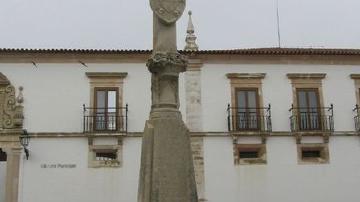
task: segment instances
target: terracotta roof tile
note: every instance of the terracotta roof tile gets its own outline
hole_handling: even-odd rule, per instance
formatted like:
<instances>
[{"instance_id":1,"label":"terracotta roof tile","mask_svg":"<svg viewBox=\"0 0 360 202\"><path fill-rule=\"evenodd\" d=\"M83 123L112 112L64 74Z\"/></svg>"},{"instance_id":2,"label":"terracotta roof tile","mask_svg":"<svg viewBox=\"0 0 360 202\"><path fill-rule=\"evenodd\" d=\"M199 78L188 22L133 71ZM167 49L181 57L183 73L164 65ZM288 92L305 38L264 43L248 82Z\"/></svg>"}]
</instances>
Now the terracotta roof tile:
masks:
<instances>
[{"instance_id":1,"label":"terracotta roof tile","mask_svg":"<svg viewBox=\"0 0 360 202\"><path fill-rule=\"evenodd\" d=\"M220 54L243 55L320 55L356 55L360 56L360 49L330 49L296 48L254 48L252 49L240 49L218 50L206 50L190 51L186 51L180 50L181 53L186 54ZM50 54L107 54L135 54L133 53L142 54L151 54L153 50L127 49L26 49L22 48L18 49L14 48L0 48L0 54L17 53L27 53Z\"/></svg>"}]
</instances>

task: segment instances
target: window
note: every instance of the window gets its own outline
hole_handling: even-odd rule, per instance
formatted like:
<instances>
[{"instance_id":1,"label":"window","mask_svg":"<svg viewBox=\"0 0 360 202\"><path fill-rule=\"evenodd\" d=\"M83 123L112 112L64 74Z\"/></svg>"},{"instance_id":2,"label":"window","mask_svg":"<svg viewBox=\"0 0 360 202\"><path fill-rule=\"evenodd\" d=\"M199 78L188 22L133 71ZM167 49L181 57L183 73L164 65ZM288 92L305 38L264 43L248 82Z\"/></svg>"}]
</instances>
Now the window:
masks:
<instances>
[{"instance_id":1,"label":"window","mask_svg":"<svg viewBox=\"0 0 360 202\"><path fill-rule=\"evenodd\" d=\"M259 116L258 111L259 113L258 104L258 93L257 89L237 89L236 94L237 102L236 115L237 129L240 130L255 130L259 129Z\"/></svg>"},{"instance_id":2,"label":"window","mask_svg":"<svg viewBox=\"0 0 360 202\"><path fill-rule=\"evenodd\" d=\"M305 144L299 144L298 147L298 160L299 164L320 164L329 163L329 155L328 146L327 144L311 143L307 143Z\"/></svg>"},{"instance_id":3,"label":"window","mask_svg":"<svg viewBox=\"0 0 360 202\"><path fill-rule=\"evenodd\" d=\"M355 91L356 101L355 108L353 110L355 114L354 115L354 120L355 128L356 132L360 132L360 98L360 74L351 74L350 77L351 78L354 80L355 87Z\"/></svg>"},{"instance_id":4,"label":"window","mask_svg":"<svg viewBox=\"0 0 360 202\"><path fill-rule=\"evenodd\" d=\"M299 129L302 130L320 130L321 128L321 123L320 125L321 117L321 113L319 105L318 93L318 89L297 89L297 91L298 111L297 112Z\"/></svg>"},{"instance_id":5,"label":"window","mask_svg":"<svg viewBox=\"0 0 360 202\"><path fill-rule=\"evenodd\" d=\"M265 73L229 73L225 75L230 79L231 91L231 102L228 106L227 110L228 114L227 119L228 126L228 130L232 132L240 132L237 134L259 134L257 135L265 134L271 131L271 120L270 107L263 107L262 92L262 81L265 77Z\"/></svg>"},{"instance_id":6,"label":"window","mask_svg":"<svg viewBox=\"0 0 360 202\"><path fill-rule=\"evenodd\" d=\"M296 138L297 144L301 143L302 136L307 135L317 136L321 136L324 138L324 142L328 142L329 136L334 130L333 109L333 105L325 106L324 105L322 89L322 80L326 78L326 74L320 73L290 73L286 75L290 79L292 86L293 98L293 102L289 110L290 114L289 121L290 119L290 128L292 133Z\"/></svg>"},{"instance_id":7,"label":"window","mask_svg":"<svg viewBox=\"0 0 360 202\"><path fill-rule=\"evenodd\" d=\"M0 162L6 162L7 160L7 155L0 147Z\"/></svg>"},{"instance_id":8,"label":"window","mask_svg":"<svg viewBox=\"0 0 360 202\"><path fill-rule=\"evenodd\" d=\"M239 158L242 159L251 159L258 158L259 156L259 152L256 150L252 151L239 151Z\"/></svg>"},{"instance_id":9,"label":"window","mask_svg":"<svg viewBox=\"0 0 360 202\"><path fill-rule=\"evenodd\" d=\"M96 151L95 153L95 157L97 161L109 161L116 160L117 158L117 154L116 150L101 151L100 149L100 151Z\"/></svg>"},{"instance_id":10,"label":"window","mask_svg":"<svg viewBox=\"0 0 360 202\"><path fill-rule=\"evenodd\" d=\"M123 72L86 72L86 76L90 79L90 98L89 107L84 104L83 108L84 112L83 119L83 132L95 132L99 133L104 132L127 132L127 119L128 105L126 104L123 105L122 95L123 89L123 81L127 74Z\"/></svg>"},{"instance_id":11,"label":"window","mask_svg":"<svg viewBox=\"0 0 360 202\"><path fill-rule=\"evenodd\" d=\"M266 164L266 145L264 144L235 144L234 147L234 161L235 165L240 165L259 164Z\"/></svg>"},{"instance_id":12,"label":"window","mask_svg":"<svg viewBox=\"0 0 360 202\"><path fill-rule=\"evenodd\" d=\"M96 131L103 131L110 130L108 131L115 130L116 131L118 127L119 123L119 117L118 110L119 110L117 105L118 101L118 92L116 88L95 88L95 92L94 121L94 126Z\"/></svg>"},{"instance_id":13,"label":"window","mask_svg":"<svg viewBox=\"0 0 360 202\"><path fill-rule=\"evenodd\" d=\"M89 167L95 168L104 167L120 167L121 165L121 151L122 145L120 144L118 145L90 145L89 148Z\"/></svg>"}]
</instances>

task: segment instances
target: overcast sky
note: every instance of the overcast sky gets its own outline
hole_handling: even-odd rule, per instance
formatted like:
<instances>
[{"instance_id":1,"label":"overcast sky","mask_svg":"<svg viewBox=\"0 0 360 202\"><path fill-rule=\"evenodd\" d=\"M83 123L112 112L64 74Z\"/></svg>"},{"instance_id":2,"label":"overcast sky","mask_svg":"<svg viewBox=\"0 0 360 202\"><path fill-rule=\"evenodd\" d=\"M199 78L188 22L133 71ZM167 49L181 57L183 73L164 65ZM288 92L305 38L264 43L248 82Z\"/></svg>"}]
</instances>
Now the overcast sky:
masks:
<instances>
[{"instance_id":1,"label":"overcast sky","mask_svg":"<svg viewBox=\"0 0 360 202\"><path fill-rule=\"evenodd\" d=\"M152 14L148 0L0 0L0 48L83 48L106 49L152 49ZM178 46L181 50L184 46L184 40L186 35L187 13L189 9L193 11L193 19L200 49L226 49L264 47L273 47L278 46L276 11L276 0L187 0L186 12L178 22ZM281 37L281 47L295 47L360 48L360 0L279 0L279 6Z\"/></svg>"}]
</instances>

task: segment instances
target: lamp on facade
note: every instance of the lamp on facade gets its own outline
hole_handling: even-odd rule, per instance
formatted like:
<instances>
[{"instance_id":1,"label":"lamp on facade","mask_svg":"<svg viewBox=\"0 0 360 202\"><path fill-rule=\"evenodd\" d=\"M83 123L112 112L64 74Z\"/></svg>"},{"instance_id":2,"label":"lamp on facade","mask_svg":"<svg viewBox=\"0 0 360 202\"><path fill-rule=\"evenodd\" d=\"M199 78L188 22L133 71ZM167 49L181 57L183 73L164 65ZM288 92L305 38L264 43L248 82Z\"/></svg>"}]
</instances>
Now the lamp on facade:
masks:
<instances>
[{"instance_id":1,"label":"lamp on facade","mask_svg":"<svg viewBox=\"0 0 360 202\"><path fill-rule=\"evenodd\" d=\"M29 145L30 137L27 131L27 130L24 129L22 135L20 135L20 144L23 146L26 157L27 161L29 157L29 151L27 147Z\"/></svg>"}]
</instances>

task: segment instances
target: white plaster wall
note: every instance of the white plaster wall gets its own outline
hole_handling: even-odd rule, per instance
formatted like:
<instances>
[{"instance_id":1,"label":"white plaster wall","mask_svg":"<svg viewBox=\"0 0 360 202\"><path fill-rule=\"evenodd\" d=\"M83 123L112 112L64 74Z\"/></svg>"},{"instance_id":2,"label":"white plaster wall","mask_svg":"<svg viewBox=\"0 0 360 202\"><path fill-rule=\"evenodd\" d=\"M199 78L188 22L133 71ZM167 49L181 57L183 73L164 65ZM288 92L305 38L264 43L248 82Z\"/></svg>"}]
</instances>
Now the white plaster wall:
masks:
<instances>
[{"instance_id":1,"label":"white plaster wall","mask_svg":"<svg viewBox=\"0 0 360 202\"><path fill-rule=\"evenodd\" d=\"M4 202L5 200L5 192L6 176L6 162L0 162L0 202Z\"/></svg>"},{"instance_id":2,"label":"white plaster wall","mask_svg":"<svg viewBox=\"0 0 360 202\"><path fill-rule=\"evenodd\" d=\"M123 96L124 105L129 103L128 124L128 131L135 132L143 131L144 126L150 112L151 100L151 76L144 64L140 63L102 64L95 64L87 63L88 68L76 63L57 64L39 63L36 68L31 64L0 64L0 70L16 87L20 86L24 86L25 108L25 127L31 132L82 132L82 105L85 104L88 106L90 101L90 90L89 79L86 77L85 72L127 72L128 74L124 81ZM183 117L185 118L184 78L182 73L180 79L179 92Z\"/></svg>"},{"instance_id":3,"label":"white plaster wall","mask_svg":"<svg viewBox=\"0 0 360 202\"><path fill-rule=\"evenodd\" d=\"M289 117L290 115L288 111L291 107L292 101L292 87L290 81L285 74L290 73L326 73L327 75L323 82L323 94L325 106L329 106L332 102L334 105L334 122L336 131L353 131L354 127L352 110L355 106L356 102L354 81L350 78L350 74L355 73L360 73L360 66L314 65L266 65L260 64L256 65L252 64L206 64L202 69L202 104L204 131L227 131L226 109L227 105L231 100L230 84L229 80L226 76L227 73L266 73L266 77L263 81L263 95L264 105L271 104L272 121L273 131L289 131Z\"/></svg>"},{"instance_id":4,"label":"white plaster wall","mask_svg":"<svg viewBox=\"0 0 360 202\"><path fill-rule=\"evenodd\" d=\"M330 158L330 163L322 165L297 165L297 150L294 138L290 137L269 137L267 143L267 165L246 165L234 166L233 161L233 154L232 139L228 137L204 137L205 192L206 199L210 202L257 202L262 201L279 202L337 202L341 201L352 202L357 202L360 196L357 189L360 185L360 161L358 161L360 152L360 141L358 137L332 137L329 144ZM119 168L88 168L87 151L88 152L87 140L83 138L51 138L45 139L33 139L30 146L31 155L29 161L23 160L22 162L19 197L21 202L61 202L65 201L74 202L96 202L105 200L111 202L136 202L140 162L141 138L125 138L123 144L123 166ZM49 168L45 169L40 167L43 163L50 164L54 163L71 164L76 164L76 168L72 169Z\"/></svg>"},{"instance_id":5,"label":"white plaster wall","mask_svg":"<svg viewBox=\"0 0 360 202\"><path fill-rule=\"evenodd\" d=\"M358 189L360 185L360 163L359 159L360 149L360 141L358 137L334 137L330 139L329 149L330 151L330 164L318 165L297 165L297 152L294 138L288 137L273 137L268 139L267 144L267 157L268 161L267 165L245 165L235 166L233 163L233 157L232 142L230 137L206 137L204 142L205 164L205 183L206 199L210 202L257 202L261 201L276 202L337 202L341 201L352 202L358 202L360 197Z\"/></svg>"},{"instance_id":6,"label":"white plaster wall","mask_svg":"<svg viewBox=\"0 0 360 202\"><path fill-rule=\"evenodd\" d=\"M138 179L140 164L141 138L125 138L123 144L123 164L121 168L88 168L88 150L87 139L82 138L66 138L58 139L54 138L52 139L32 139L30 147L31 155L28 161L24 160L22 166L22 173L20 198L22 202L83 202L97 202L101 201L114 202L132 202L136 201L137 195ZM41 164L58 164L56 163L67 164L76 164L76 168L40 168Z\"/></svg>"}]
</instances>

